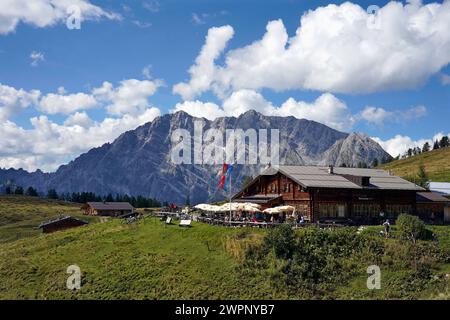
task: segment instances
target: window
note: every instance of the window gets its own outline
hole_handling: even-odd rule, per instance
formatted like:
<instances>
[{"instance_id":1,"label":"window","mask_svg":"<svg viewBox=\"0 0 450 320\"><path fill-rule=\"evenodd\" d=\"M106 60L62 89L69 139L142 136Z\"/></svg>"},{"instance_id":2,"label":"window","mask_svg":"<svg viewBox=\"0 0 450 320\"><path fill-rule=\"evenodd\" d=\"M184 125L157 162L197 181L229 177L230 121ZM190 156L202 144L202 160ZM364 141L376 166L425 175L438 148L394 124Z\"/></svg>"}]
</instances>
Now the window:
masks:
<instances>
[{"instance_id":1,"label":"window","mask_svg":"<svg viewBox=\"0 0 450 320\"><path fill-rule=\"evenodd\" d=\"M274 183L273 182L270 186L270 189L271 193L275 193L276 192L276 188Z\"/></svg>"},{"instance_id":2,"label":"window","mask_svg":"<svg viewBox=\"0 0 450 320\"><path fill-rule=\"evenodd\" d=\"M387 205L386 206L386 216L389 218L396 218L399 214L406 213L408 213L407 214L412 212L412 207L411 205L399 204L389 204Z\"/></svg>"},{"instance_id":3,"label":"window","mask_svg":"<svg viewBox=\"0 0 450 320\"><path fill-rule=\"evenodd\" d=\"M346 212L346 208L345 204L326 203L323 203L319 204L319 218L332 218L341 217L345 216Z\"/></svg>"},{"instance_id":4,"label":"window","mask_svg":"<svg viewBox=\"0 0 450 320\"><path fill-rule=\"evenodd\" d=\"M379 204L371 204L362 203L358 204L353 204L353 206L352 215L356 217L378 217L380 212L381 208Z\"/></svg>"}]
</instances>

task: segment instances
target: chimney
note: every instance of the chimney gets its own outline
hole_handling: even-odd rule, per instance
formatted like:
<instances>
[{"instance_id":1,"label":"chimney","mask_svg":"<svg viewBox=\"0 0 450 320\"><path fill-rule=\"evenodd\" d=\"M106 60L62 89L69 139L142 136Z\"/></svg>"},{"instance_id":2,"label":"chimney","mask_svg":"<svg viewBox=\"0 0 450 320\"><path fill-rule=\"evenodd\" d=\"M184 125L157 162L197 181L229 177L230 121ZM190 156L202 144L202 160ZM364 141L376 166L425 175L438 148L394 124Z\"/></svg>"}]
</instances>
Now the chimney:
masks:
<instances>
[{"instance_id":1,"label":"chimney","mask_svg":"<svg viewBox=\"0 0 450 320\"><path fill-rule=\"evenodd\" d=\"M334 174L334 169L333 165L329 165L328 169L328 173L330 174Z\"/></svg>"}]
</instances>

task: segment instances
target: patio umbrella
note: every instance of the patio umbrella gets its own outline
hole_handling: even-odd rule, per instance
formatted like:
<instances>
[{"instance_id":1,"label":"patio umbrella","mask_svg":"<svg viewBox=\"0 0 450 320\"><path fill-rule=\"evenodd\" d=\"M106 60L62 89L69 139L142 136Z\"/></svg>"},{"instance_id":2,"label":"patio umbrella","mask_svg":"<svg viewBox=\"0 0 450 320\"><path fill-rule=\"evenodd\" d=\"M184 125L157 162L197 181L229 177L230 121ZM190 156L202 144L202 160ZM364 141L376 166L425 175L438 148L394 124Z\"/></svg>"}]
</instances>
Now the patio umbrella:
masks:
<instances>
[{"instance_id":1,"label":"patio umbrella","mask_svg":"<svg viewBox=\"0 0 450 320\"><path fill-rule=\"evenodd\" d=\"M291 212L295 210L295 207L288 205L284 205L286 206L281 206L275 207L282 212Z\"/></svg>"},{"instance_id":2,"label":"patio umbrella","mask_svg":"<svg viewBox=\"0 0 450 320\"><path fill-rule=\"evenodd\" d=\"M261 210L260 211L261 206L257 204L251 203L239 203L237 207L239 209L237 210L245 211L256 212L260 212Z\"/></svg>"},{"instance_id":3,"label":"patio umbrella","mask_svg":"<svg viewBox=\"0 0 450 320\"><path fill-rule=\"evenodd\" d=\"M281 211L277 208L276 207L274 208L268 208L262 211L265 213L272 214L277 214L283 212Z\"/></svg>"},{"instance_id":4,"label":"patio umbrella","mask_svg":"<svg viewBox=\"0 0 450 320\"><path fill-rule=\"evenodd\" d=\"M210 206L207 204L202 204L204 203L196 205L193 207L200 210L206 210L207 206L208 207Z\"/></svg>"},{"instance_id":5,"label":"patio umbrella","mask_svg":"<svg viewBox=\"0 0 450 320\"><path fill-rule=\"evenodd\" d=\"M233 211L238 211L239 209L239 204L237 203L226 203L220 206L219 205L219 210L223 212L229 212L230 210Z\"/></svg>"},{"instance_id":6,"label":"patio umbrella","mask_svg":"<svg viewBox=\"0 0 450 320\"><path fill-rule=\"evenodd\" d=\"M194 207L195 208L203 211L216 212L220 211L220 208L222 207L219 206L207 204L199 204Z\"/></svg>"}]
</instances>

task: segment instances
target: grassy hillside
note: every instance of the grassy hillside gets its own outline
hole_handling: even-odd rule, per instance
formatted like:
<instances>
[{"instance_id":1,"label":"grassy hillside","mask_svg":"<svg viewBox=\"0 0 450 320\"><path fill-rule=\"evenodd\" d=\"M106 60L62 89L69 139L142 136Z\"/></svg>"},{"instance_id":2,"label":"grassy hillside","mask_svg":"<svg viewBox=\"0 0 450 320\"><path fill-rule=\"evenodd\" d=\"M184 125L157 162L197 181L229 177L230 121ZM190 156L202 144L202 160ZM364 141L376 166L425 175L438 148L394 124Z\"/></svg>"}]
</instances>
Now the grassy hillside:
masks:
<instances>
[{"instance_id":1,"label":"grassy hillside","mask_svg":"<svg viewBox=\"0 0 450 320\"><path fill-rule=\"evenodd\" d=\"M93 221L97 220L96 218L83 216L80 209L81 205L77 204L60 201L20 195L0 195L0 243L14 240L18 238L31 236L39 234L40 230L35 228L42 222L46 221L61 215L69 215L81 217L87 221Z\"/></svg>"},{"instance_id":2,"label":"grassy hillside","mask_svg":"<svg viewBox=\"0 0 450 320\"><path fill-rule=\"evenodd\" d=\"M312 293L300 285L287 285L293 277L285 277L286 261L273 259L269 253L252 260L252 253L260 249L268 230L229 228L193 222L193 228L185 229L175 224L167 225L155 218L145 218L137 224L128 225L117 219L109 220L51 234L34 233L22 239L0 243L0 299L270 299L417 298L450 299L449 279L444 276L450 273L448 254L450 243L450 226L429 227L439 236L439 247L444 250L447 260L437 260L430 254L438 251L436 245L427 240L422 249L418 249L424 256L420 258L420 277L411 270L410 255L405 246L395 239L385 240L377 235L380 227L367 228L367 246L363 246L361 251L352 248L352 241L359 237L354 228L349 228L350 233L341 235L344 242L331 242L318 246L308 263L314 263L321 256L316 267L333 285ZM0 197L0 235L11 234L11 230L29 230L40 222L62 212L75 215L80 213L78 205L25 197ZM380 264L383 274L382 290L371 291L366 288L367 275L366 268L372 263ZM80 291L71 291L66 288L67 266L77 264L82 270L82 286ZM376 260L370 259L380 245L386 248ZM329 242L338 239L338 235L330 234ZM307 268L292 269L291 272L304 272ZM302 229L297 232L297 237L307 231ZM320 235L314 239L319 242L323 239ZM342 281L336 277L347 274ZM349 252L350 256L342 256L342 252ZM344 246L349 247L350 251L343 251Z\"/></svg>"},{"instance_id":3,"label":"grassy hillside","mask_svg":"<svg viewBox=\"0 0 450 320\"><path fill-rule=\"evenodd\" d=\"M422 162L425 167L425 169L431 181L435 181L446 182L450 181L450 148L444 148L435 150L434 150L408 158L394 161L380 166L380 168L387 170L391 170L394 174L406 178L412 178L417 175L418 169Z\"/></svg>"}]
</instances>

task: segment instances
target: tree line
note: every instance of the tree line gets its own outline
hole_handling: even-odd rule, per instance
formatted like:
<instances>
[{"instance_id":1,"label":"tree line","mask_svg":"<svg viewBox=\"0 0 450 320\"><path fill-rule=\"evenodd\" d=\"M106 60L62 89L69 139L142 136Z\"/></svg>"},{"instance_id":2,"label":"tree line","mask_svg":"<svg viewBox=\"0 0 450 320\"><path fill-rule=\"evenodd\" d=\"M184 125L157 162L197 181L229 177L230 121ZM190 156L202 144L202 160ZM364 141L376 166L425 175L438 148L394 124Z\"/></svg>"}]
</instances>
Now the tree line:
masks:
<instances>
[{"instance_id":1,"label":"tree line","mask_svg":"<svg viewBox=\"0 0 450 320\"><path fill-rule=\"evenodd\" d=\"M136 208L161 207L161 203L157 200L152 198L146 197L140 195L136 197L126 194L122 195L117 193L114 197L111 193L105 196L100 195L90 192L58 193L54 188L48 190L46 194L43 197L50 199L79 203L94 202L100 202L104 201L109 202L128 202ZM16 186L14 190L10 185L5 188L5 194L26 195L34 197L38 197L39 195L36 189L32 187L28 187L25 191L22 186Z\"/></svg>"},{"instance_id":2,"label":"tree line","mask_svg":"<svg viewBox=\"0 0 450 320\"><path fill-rule=\"evenodd\" d=\"M450 140L448 136L444 136L439 140L435 140L432 147L429 142L425 142L422 147L423 148L417 147L409 148L403 155L399 155L395 157L384 158L380 160L376 158L369 164L363 161L359 162L356 166L358 168L372 168L376 167L381 164L385 164L391 162L395 160L403 159L423 153L439 149L450 147ZM340 167L356 167L345 163L341 163Z\"/></svg>"},{"instance_id":3,"label":"tree line","mask_svg":"<svg viewBox=\"0 0 450 320\"><path fill-rule=\"evenodd\" d=\"M435 140L432 147L431 146L429 142L425 142L422 147L422 148L418 147L410 148L402 155L402 158L407 158L416 155L434 150L450 147L450 140L448 136L444 136L439 140Z\"/></svg>"}]
</instances>

